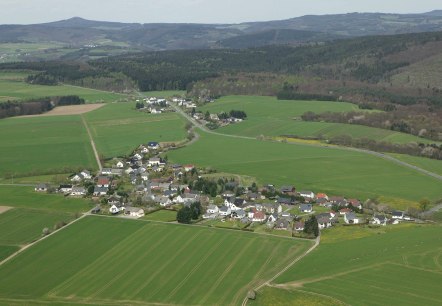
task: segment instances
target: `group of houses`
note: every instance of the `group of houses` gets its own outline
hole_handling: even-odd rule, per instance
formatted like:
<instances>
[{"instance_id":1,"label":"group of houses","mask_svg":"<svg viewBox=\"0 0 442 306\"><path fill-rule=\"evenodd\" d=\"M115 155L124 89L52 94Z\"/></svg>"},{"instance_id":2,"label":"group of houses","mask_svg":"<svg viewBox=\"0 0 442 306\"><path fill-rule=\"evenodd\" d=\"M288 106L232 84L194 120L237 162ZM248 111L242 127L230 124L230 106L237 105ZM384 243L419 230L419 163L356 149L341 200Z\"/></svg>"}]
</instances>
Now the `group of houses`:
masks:
<instances>
[{"instance_id":1,"label":"group of houses","mask_svg":"<svg viewBox=\"0 0 442 306\"><path fill-rule=\"evenodd\" d=\"M146 111L152 114L160 114L171 110L169 103L170 102L163 98L151 97L146 97L148 98L138 99L136 101L138 105L143 106L137 108L140 110Z\"/></svg>"}]
</instances>

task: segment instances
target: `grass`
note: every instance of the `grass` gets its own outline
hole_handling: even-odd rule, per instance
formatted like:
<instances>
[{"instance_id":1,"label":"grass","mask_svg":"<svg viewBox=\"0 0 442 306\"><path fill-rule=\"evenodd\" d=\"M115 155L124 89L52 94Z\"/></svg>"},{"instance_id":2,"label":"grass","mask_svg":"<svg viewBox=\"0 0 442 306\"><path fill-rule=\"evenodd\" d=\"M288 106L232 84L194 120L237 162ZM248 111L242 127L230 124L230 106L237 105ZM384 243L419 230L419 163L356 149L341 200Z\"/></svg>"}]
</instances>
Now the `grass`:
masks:
<instances>
[{"instance_id":1,"label":"grass","mask_svg":"<svg viewBox=\"0 0 442 306\"><path fill-rule=\"evenodd\" d=\"M161 210L148 214L141 218L141 219L148 220L166 222L171 222L176 221L176 217L177 213L176 211L166 210Z\"/></svg>"},{"instance_id":2,"label":"grass","mask_svg":"<svg viewBox=\"0 0 442 306\"><path fill-rule=\"evenodd\" d=\"M190 305L199 304L239 305L250 288L275 274L282 267L306 250L312 243L289 239L257 235L248 233L169 224L163 224L102 217L87 217L32 247L0 267L0 302L19 301L41 302L46 304L59 303L115 304L158 303Z\"/></svg>"},{"instance_id":3,"label":"grass","mask_svg":"<svg viewBox=\"0 0 442 306\"><path fill-rule=\"evenodd\" d=\"M39 174L58 173L65 173L80 168L84 168L93 169L97 168L96 163L87 133L79 116L56 116L52 117L14 118L4 119L0 121L0 139L2 139L0 146L0 176L4 177L6 174L18 176L30 176Z\"/></svg>"},{"instance_id":4,"label":"grass","mask_svg":"<svg viewBox=\"0 0 442 306\"><path fill-rule=\"evenodd\" d=\"M111 102L127 98L126 95L108 92L85 88L68 85L47 86L43 85L32 85L23 81L26 76L25 73L15 72L2 72L0 75L0 103L9 100L26 100L30 99L50 96L54 96L77 95L86 100L87 103L106 102Z\"/></svg>"},{"instance_id":5,"label":"grass","mask_svg":"<svg viewBox=\"0 0 442 306\"><path fill-rule=\"evenodd\" d=\"M419 167L437 174L442 175L442 161L438 160L420 157L411 156L402 154L388 154L400 160L405 162Z\"/></svg>"},{"instance_id":6,"label":"grass","mask_svg":"<svg viewBox=\"0 0 442 306\"><path fill-rule=\"evenodd\" d=\"M92 204L87 200L78 198L64 197L63 195L55 194L39 193L35 192L33 187L9 186L0 186L0 206L5 206L36 209L48 212L49 213L56 211L61 212L71 213L84 212L92 208Z\"/></svg>"},{"instance_id":7,"label":"grass","mask_svg":"<svg viewBox=\"0 0 442 306\"><path fill-rule=\"evenodd\" d=\"M11 255L19 250L19 247L17 246L12 246L6 245L8 246L0 245L0 261L1 261L5 259Z\"/></svg>"},{"instance_id":8,"label":"grass","mask_svg":"<svg viewBox=\"0 0 442 306\"><path fill-rule=\"evenodd\" d=\"M185 120L175 113L167 113L156 115L149 114L141 112L135 110L135 103L112 103L84 115L87 120L97 146L98 152L106 157L113 157L128 154L134 150L139 145L150 141L165 142L169 142L180 141L186 137L185 127Z\"/></svg>"},{"instance_id":9,"label":"grass","mask_svg":"<svg viewBox=\"0 0 442 306\"><path fill-rule=\"evenodd\" d=\"M325 295L351 305L439 305L442 298L442 292L436 288L442 280L442 267L441 263L442 245L442 227L438 225L434 226L426 225L415 225L372 229L371 235L346 232L348 238L338 239L324 239L320 246L314 251L276 279L276 283L285 284L287 288ZM323 235L336 235L331 230ZM362 232L367 229L356 227Z\"/></svg>"},{"instance_id":10,"label":"grass","mask_svg":"<svg viewBox=\"0 0 442 306\"><path fill-rule=\"evenodd\" d=\"M22 245L31 242L40 237L42 233L42 229L46 227L52 230L52 229L56 223L63 221L67 223L73 219L73 215L63 212L49 212L42 210L19 208L15 208L0 214L0 245Z\"/></svg>"},{"instance_id":11,"label":"grass","mask_svg":"<svg viewBox=\"0 0 442 306\"><path fill-rule=\"evenodd\" d=\"M215 168L221 172L234 173L258 178L258 183L272 183L279 186L292 184L296 186L298 190L312 190L316 192L324 192L330 195L341 195L363 199L383 194L384 199L417 201L425 197L432 199L442 198L442 191L440 187L440 181L415 171L371 155L341 149L260 141L251 139L241 139L198 132L202 135L199 141L185 148L167 153L171 161L184 164L191 163L201 166Z\"/></svg>"},{"instance_id":12,"label":"grass","mask_svg":"<svg viewBox=\"0 0 442 306\"><path fill-rule=\"evenodd\" d=\"M154 91L142 92L143 95L147 97L148 97L167 98L175 96L184 96L186 95L186 91L174 90L170 90L168 91Z\"/></svg>"},{"instance_id":13,"label":"grass","mask_svg":"<svg viewBox=\"0 0 442 306\"><path fill-rule=\"evenodd\" d=\"M199 109L204 112L219 113L225 111L229 111L233 109L246 111L248 118L244 122L221 128L218 131L225 134L240 135L254 137L261 135L268 136L291 135L295 135L299 137L317 137L322 136L328 138L340 135L348 135L354 138L366 138L397 143L420 142L432 142L412 135L377 128L373 128L360 125L354 125L334 123L318 122L304 122L299 118L305 112L310 111L321 113L328 111L335 112L363 111L353 104L342 102L304 101L292 101L278 100L274 97L244 96L227 96L220 99L213 103L207 104Z\"/></svg>"}]
</instances>

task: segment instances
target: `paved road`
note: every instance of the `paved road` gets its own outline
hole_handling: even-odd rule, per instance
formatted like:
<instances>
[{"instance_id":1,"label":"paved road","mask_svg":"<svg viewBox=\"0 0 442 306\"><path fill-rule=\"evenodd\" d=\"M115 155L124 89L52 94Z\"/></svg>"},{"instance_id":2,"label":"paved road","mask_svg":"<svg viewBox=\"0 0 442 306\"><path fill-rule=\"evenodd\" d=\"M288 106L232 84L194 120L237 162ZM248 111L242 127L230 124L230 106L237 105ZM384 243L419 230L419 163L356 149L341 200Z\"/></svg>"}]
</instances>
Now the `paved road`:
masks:
<instances>
[{"instance_id":1,"label":"paved road","mask_svg":"<svg viewBox=\"0 0 442 306\"><path fill-rule=\"evenodd\" d=\"M404 167L410 168L414 170L442 181L442 175L437 174L414 165L404 162L389 155L377 152L364 149L353 148L349 147L336 146L332 146L316 144L305 144L287 143L287 144L308 146L315 147L319 147L323 148L326 147L329 149L344 150L362 153L368 154L390 161L395 163ZM252 137L225 134L213 131L208 129L202 125L183 111L180 107L173 103L171 105L175 110L176 112L180 114L184 117L195 126L205 132L208 133L221 136L234 138L245 139L251 139L256 140L256 138Z\"/></svg>"},{"instance_id":2,"label":"paved road","mask_svg":"<svg viewBox=\"0 0 442 306\"><path fill-rule=\"evenodd\" d=\"M96 148L96 146L89 128L87 123L83 115L81 117L84 125L87 131L91 144L96 160L99 167L99 171L101 172L102 170L102 166L100 158L98 152Z\"/></svg>"}]
</instances>

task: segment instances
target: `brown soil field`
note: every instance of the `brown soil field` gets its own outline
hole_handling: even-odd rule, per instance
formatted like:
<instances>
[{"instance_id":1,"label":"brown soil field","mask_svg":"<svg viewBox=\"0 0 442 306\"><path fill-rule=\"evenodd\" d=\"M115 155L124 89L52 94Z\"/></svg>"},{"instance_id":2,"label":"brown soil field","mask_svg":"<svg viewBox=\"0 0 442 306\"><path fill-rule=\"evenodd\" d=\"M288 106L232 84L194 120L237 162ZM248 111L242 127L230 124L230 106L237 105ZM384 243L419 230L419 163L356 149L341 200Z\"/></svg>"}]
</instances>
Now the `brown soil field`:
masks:
<instances>
[{"instance_id":1,"label":"brown soil field","mask_svg":"<svg viewBox=\"0 0 442 306\"><path fill-rule=\"evenodd\" d=\"M1 214L11 209L13 207L4 206L0 206L0 214Z\"/></svg>"},{"instance_id":2,"label":"brown soil field","mask_svg":"<svg viewBox=\"0 0 442 306\"><path fill-rule=\"evenodd\" d=\"M106 104L103 103L99 104L87 104L79 105L61 106L57 107L50 111L39 115L19 116L21 118L26 117L47 116L52 116L73 115L77 115L86 113L97 109L104 106Z\"/></svg>"}]
</instances>

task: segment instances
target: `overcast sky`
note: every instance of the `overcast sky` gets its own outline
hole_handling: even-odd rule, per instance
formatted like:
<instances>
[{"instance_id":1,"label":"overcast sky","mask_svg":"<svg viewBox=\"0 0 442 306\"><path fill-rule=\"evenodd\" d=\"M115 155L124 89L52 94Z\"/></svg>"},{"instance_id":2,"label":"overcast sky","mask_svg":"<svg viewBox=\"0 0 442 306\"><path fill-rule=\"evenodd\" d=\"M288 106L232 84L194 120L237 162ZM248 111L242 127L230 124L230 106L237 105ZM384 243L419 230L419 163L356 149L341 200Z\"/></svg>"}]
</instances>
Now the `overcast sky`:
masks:
<instances>
[{"instance_id":1,"label":"overcast sky","mask_svg":"<svg viewBox=\"0 0 442 306\"><path fill-rule=\"evenodd\" d=\"M442 0L436 0L285 0L123 0L0 0L0 24L31 24L66 19L76 16L95 20L145 23L160 22L211 23L236 23L248 21L260 21L286 19L309 14L319 15L354 12L421 13L442 8Z\"/></svg>"}]
</instances>

